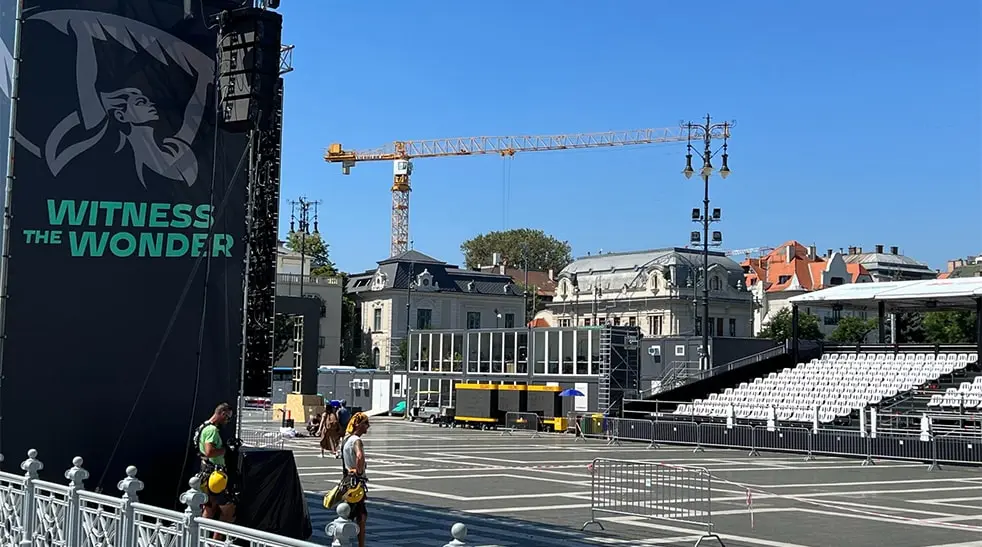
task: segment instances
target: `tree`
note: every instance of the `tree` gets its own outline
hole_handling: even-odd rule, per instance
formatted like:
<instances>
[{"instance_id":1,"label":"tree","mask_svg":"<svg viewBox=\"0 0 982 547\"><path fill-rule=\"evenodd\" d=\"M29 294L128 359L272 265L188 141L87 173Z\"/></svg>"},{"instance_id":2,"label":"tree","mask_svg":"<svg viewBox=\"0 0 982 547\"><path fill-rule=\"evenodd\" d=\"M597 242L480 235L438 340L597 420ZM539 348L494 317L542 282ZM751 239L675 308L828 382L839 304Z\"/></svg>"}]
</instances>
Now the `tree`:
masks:
<instances>
[{"instance_id":1,"label":"tree","mask_svg":"<svg viewBox=\"0 0 982 547\"><path fill-rule=\"evenodd\" d=\"M892 343L901 344L922 344L927 342L927 336L923 324L924 315L916 312L901 312L894 315L896 322L895 328L890 330L896 331L896 340L892 340Z\"/></svg>"},{"instance_id":2,"label":"tree","mask_svg":"<svg viewBox=\"0 0 982 547\"><path fill-rule=\"evenodd\" d=\"M348 273L340 272L341 280L342 294L341 305L341 337L340 362L344 364L355 364L357 367L357 360L361 357L356 353L360 348L356 342L361 342L358 338L359 332L359 316L357 308L357 304L354 299L347 291Z\"/></svg>"},{"instance_id":3,"label":"tree","mask_svg":"<svg viewBox=\"0 0 982 547\"><path fill-rule=\"evenodd\" d=\"M274 364L279 361L293 344L294 338L294 322L292 316L280 313L276 313L274 321L273 360Z\"/></svg>"},{"instance_id":4,"label":"tree","mask_svg":"<svg viewBox=\"0 0 982 547\"><path fill-rule=\"evenodd\" d=\"M315 277L324 276L335 276L339 274L334 264L329 258L329 246L323 239L319 233L307 233L295 231L290 233L287 240L287 246L292 250L296 252L302 252L306 260L310 260L310 274Z\"/></svg>"},{"instance_id":5,"label":"tree","mask_svg":"<svg viewBox=\"0 0 982 547\"><path fill-rule=\"evenodd\" d=\"M783 308L777 314L764 324L758 336L760 338L765 338L777 341L784 341L792 338L792 313L790 308ZM799 339L808 340L822 340L824 336L819 327L818 317L812 314L799 312L798 331Z\"/></svg>"},{"instance_id":6,"label":"tree","mask_svg":"<svg viewBox=\"0 0 982 547\"><path fill-rule=\"evenodd\" d=\"M924 314L923 325L926 336L927 342L933 344L957 344L976 343L975 320L975 311L953 311L931 312Z\"/></svg>"},{"instance_id":7,"label":"tree","mask_svg":"<svg viewBox=\"0 0 982 547\"><path fill-rule=\"evenodd\" d=\"M493 263L492 257L493 253L500 253L513 267L524 268L527 247L528 270L547 271L551 269L557 273L572 261L571 248L568 242L558 240L540 230L522 229L505 231L494 231L476 236L462 243L460 248L468 268L475 268L481 265L489 265Z\"/></svg>"},{"instance_id":8,"label":"tree","mask_svg":"<svg viewBox=\"0 0 982 547\"><path fill-rule=\"evenodd\" d=\"M846 316L840 318L839 322L836 328L829 337L830 341L843 344L860 344L865 342L868 334L872 331L877 328L877 321L873 319L866 320L855 316Z\"/></svg>"}]
</instances>

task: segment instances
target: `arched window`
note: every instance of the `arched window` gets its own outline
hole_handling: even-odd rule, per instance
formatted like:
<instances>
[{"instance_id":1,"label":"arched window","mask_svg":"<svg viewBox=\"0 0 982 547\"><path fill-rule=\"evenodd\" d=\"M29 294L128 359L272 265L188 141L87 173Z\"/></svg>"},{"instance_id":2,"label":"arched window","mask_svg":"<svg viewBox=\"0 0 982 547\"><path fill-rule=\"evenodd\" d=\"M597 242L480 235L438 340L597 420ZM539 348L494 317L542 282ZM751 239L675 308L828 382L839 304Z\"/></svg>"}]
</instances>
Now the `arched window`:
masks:
<instances>
[{"instance_id":1,"label":"arched window","mask_svg":"<svg viewBox=\"0 0 982 547\"><path fill-rule=\"evenodd\" d=\"M373 365L375 369L379 369L380 365L380 349L376 347L376 348L373 349Z\"/></svg>"},{"instance_id":2,"label":"arched window","mask_svg":"<svg viewBox=\"0 0 982 547\"><path fill-rule=\"evenodd\" d=\"M716 291L721 290L721 284L722 286L721 280L719 277L715 276L711 279L711 285L710 283L711 290L715 290Z\"/></svg>"}]
</instances>

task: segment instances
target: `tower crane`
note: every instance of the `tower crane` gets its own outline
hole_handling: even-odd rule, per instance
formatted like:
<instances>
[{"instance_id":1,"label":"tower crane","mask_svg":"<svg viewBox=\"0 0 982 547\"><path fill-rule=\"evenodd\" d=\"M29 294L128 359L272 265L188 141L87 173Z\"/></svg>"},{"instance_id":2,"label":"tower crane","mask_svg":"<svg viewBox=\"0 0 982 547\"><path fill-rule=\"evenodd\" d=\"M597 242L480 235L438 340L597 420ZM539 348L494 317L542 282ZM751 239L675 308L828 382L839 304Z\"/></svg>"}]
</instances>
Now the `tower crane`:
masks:
<instances>
[{"instance_id":1,"label":"tower crane","mask_svg":"<svg viewBox=\"0 0 982 547\"><path fill-rule=\"evenodd\" d=\"M536 136L490 136L404 141L395 141L389 145L375 149L360 151L345 150L340 143L331 144L324 156L325 161L332 163L341 163L343 175L350 174L351 168L360 162L373 161L393 161L393 173L390 254L395 256L408 250L409 234L409 194L411 190L410 180L413 170L413 160L423 158L452 157L497 154L503 157L511 157L517 152L547 151L601 148L663 143L686 142L689 137L687 129L683 126L678 128L634 130Z\"/></svg>"}]
</instances>

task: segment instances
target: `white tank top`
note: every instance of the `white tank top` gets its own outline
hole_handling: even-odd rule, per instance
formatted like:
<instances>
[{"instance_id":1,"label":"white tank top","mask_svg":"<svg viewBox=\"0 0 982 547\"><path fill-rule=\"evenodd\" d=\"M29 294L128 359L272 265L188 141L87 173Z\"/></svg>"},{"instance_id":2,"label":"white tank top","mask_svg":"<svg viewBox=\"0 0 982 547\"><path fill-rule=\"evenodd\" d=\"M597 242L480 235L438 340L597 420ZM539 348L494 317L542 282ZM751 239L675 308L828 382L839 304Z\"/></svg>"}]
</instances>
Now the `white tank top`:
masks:
<instances>
[{"instance_id":1,"label":"white tank top","mask_svg":"<svg viewBox=\"0 0 982 547\"><path fill-rule=\"evenodd\" d=\"M342 447L342 463L346 469L354 469L356 466L356 452L355 445L356 441L360 440L360 436L352 435L346 439L344 444Z\"/></svg>"}]
</instances>

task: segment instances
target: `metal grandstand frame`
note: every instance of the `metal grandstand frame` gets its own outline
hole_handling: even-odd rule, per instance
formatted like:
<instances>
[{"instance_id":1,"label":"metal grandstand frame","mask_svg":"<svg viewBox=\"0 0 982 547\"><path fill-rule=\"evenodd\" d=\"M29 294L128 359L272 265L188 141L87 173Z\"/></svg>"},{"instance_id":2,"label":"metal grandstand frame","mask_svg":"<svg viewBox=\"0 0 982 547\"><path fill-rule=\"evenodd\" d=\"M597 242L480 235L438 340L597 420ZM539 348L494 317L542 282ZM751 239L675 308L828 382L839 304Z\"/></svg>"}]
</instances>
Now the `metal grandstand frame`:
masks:
<instances>
[{"instance_id":1,"label":"metal grandstand frame","mask_svg":"<svg viewBox=\"0 0 982 547\"><path fill-rule=\"evenodd\" d=\"M635 326L619 326L605 325L601 331L600 342L600 361L598 381L598 409L607 416L613 407L620 409L623 401L631 397L636 397L639 392L640 370L639 348L641 337L640 328Z\"/></svg>"}]
</instances>

